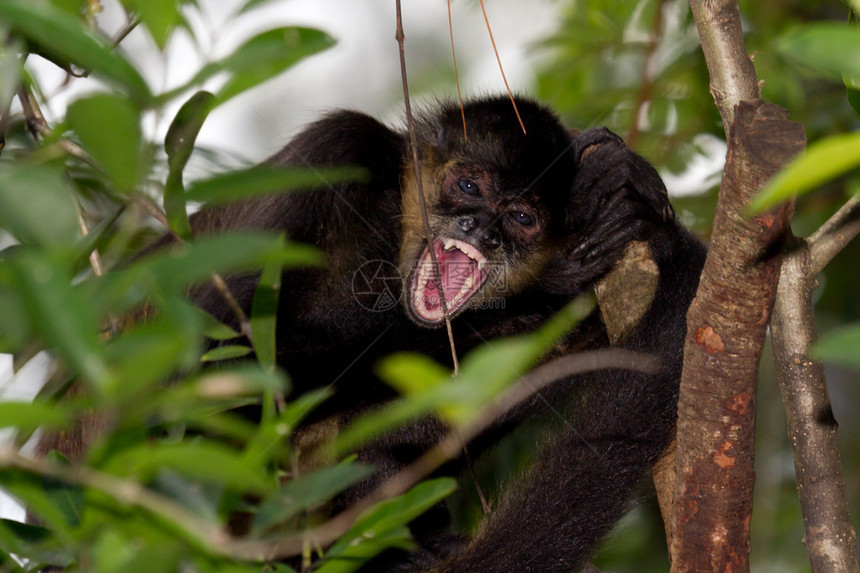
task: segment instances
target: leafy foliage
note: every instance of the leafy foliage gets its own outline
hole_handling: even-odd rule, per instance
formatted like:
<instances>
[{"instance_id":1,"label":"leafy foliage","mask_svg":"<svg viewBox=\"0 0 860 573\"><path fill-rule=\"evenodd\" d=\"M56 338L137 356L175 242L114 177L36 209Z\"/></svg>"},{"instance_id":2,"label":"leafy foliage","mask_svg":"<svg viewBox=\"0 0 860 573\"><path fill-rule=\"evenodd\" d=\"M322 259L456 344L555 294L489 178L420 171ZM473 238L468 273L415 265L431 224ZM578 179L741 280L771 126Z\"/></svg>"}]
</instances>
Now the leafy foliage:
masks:
<instances>
[{"instance_id":1,"label":"leafy foliage","mask_svg":"<svg viewBox=\"0 0 860 573\"><path fill-rule=\"evenodd\" d=\"M62 124L39 123L35 141L8 146L0 159L0 229L13 245L0 252L0 351L15 354L21 363L42 348L55 357L55 373L33 403L0 402L0 424L18 431L17 445L0 448L0 488L25 505L41 525L0 521L0 568L36 570L48 564L86 571L291 571L290 567L264 557L279 539L296 539L326 519L325 503L372 471L350 458L301 472L292 433L332 393L325 389L298 396L290 395L289 378L275 362L275 321L282 269L321 263L321 253L271 233L240 232L195 239L188 221L189 206L284 192L366 175L358 169L307 170L260 167L223 172L188 184L186 170L202 125L217 106L334 44L324 32L307 28L276 28L261 32L218 61L205 64L186 85L165 93L154 92L132 62L94 24L94 3L82 1L31 2L8 0L0 5L4 50L0 59L0 96L6 104L23 93L37 103L41 88L26 71L26 53L39 54L84 82L103 81L96 91L72 100ZM423 483L402 495L371 507L321 556L320 571L350 571L389 546L410 547L407 523L455 489L451 479ZM249 321L239 333L196 308L186 298L187 288L220 274L262 270ZM37 428L61 430L96 416L104 427L84 459L64 459L56 454L35 462L20 456L16 449ZM157 50L164 50L177 30L186 29L185 14L197 6L192 0L121 1L131 20L148 32ZM117 264L143 242L148 214L160 211L152 194L165 205L158 218L176 237L176 245ZM162 147L146 139L143 117L178 107ZM426 377L440 369L414 357L402 359L407 369ZM547 341L536 338L518 340L534 361ZM250 514L248 532L229 534L232 518ZM261 420L251 422L235 410L248 405L262 406ZM488 392L475 386L471 400L473 415ZM264 3L252 0L241 8L240 16ZM206 337L224 342L207 352ZM98 253L115 253L108 261L91 260ZM32 108L25 108L29 121L41 122ZM437 406L452 408L450 396ZM221 88L206 91L216 78Z\"/></svg>"}]
</instances>

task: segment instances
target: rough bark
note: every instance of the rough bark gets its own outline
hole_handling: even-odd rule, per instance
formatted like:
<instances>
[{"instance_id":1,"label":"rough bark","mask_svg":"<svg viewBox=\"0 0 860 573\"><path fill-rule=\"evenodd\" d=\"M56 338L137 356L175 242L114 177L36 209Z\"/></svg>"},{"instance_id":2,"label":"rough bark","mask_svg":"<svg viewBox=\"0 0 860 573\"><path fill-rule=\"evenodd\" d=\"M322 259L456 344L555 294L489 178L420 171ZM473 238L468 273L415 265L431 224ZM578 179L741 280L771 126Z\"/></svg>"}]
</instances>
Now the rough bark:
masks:
<instances>
[{"instance_id":1,"label":"rough bark","mask_svg":"<svg viewBox=\"0 0 860 573\"><path fill-rule=\"evenodd\" d=\"M734 121L729 130L728 155L716 211L711 246L697 293L688 314L688 328L680 395L675 472L675 510L672 555L673 571L746 571L749 567L749 524L752 505L755 398L758 364L775 294L780 267L782 240L787 230L793 206L789 204L750 219L741 213L755 192L806 145L802 125L787 120L787 112L776 106L758 101L740 101L734 109Z\"/></svg>"},{"instance_id":2,"label":"rough bark","mask_svg":"<svg viewBox=\"0 0 860 573\"><path fill-rule=\"evenodd\" d=\"M812 300L817 274L832 257L860 231L860 202L855 197L809 240L796 239L788 250L781 272L771 328L773 353L787 418L788 432L792 446L798 492L801 504L806 534L804 541L808 550L812 571L816 573L859 572L855 531L850 520L845 484L837 440L837 424L832 412L823 365L810 357L810 350L817 339Z\"/></svg>"}]
</instances>

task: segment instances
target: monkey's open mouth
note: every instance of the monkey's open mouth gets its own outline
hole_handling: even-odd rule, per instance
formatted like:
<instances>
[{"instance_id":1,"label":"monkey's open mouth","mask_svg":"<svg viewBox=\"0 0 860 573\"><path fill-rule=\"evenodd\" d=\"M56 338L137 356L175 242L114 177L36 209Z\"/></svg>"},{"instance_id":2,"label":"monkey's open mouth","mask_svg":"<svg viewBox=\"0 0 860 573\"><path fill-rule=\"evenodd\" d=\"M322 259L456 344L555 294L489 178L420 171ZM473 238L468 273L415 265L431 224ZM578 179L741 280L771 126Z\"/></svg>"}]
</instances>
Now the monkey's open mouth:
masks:
<instances>
[{"instance_id":1,"label":"monkey's open mouth","mask_svg":"<svg viewBox=\"0 0 860 573\"><path fill-rule=\"evenodd\" d=\"M433 245L449 316L456 314L481 287L488 277L486 258L472 244L449 238L435 240ZM427 322L438 323L444 320L442 304L429 247L424 250L412 275L411 288L411 305L418 318Z\"/></svg>"}]
</instances>

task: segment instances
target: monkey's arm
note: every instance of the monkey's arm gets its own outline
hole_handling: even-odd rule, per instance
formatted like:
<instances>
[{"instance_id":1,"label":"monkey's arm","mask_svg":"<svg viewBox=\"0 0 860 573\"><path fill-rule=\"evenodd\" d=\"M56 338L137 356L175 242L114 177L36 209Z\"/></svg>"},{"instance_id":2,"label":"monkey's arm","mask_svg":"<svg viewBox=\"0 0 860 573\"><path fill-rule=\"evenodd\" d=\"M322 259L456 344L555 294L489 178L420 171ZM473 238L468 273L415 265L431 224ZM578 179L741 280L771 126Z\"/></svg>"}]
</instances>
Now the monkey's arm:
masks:
<instances>
[{"instance_id":1,"label":"monkey's arm","mask_svg":"<svg viewBox=\"0 0 860 573\"><path fill-rule=\"evenodd\" d=\"M598 263L579 256L610 245L613 250L598 255L616 261L626 241L647 240L659 272L658 287L648 310L634 329L615 346L657 355L662 369L655 375L626 371L599 372L574 379L571 387L582 390L565 409L565 420L543 443L534 466L515 484L469 545L444 562L424 561L423 565L429 571L531 571L538 572L575 571L590 557L599 541L629 508L636 488L670 440L673 431L686 325L686 311L695 293L705 253L704 247L675 221L661 204L664 189L657 173L644 160L627 149L619 139L598 134L602 144L583 159L582 179L577 179L582 198L600 205L613 205L613 210L595 208L587 227L595 231L569 253L572 273ZM622 233L624 241L615 240L614 233ZM594 137L593 131L579 137Z\"/></svg>"}]
</instances>

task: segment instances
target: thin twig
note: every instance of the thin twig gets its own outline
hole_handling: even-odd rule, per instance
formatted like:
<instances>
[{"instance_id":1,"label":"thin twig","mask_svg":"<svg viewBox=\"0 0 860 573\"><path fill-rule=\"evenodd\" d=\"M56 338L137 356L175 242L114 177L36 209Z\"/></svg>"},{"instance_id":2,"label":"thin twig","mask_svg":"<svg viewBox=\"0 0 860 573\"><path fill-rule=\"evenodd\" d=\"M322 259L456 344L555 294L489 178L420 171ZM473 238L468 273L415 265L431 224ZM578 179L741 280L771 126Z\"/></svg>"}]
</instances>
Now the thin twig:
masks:
<instances>
[{"instance_id":1,"label":"thin twig","mask_svg":"<svg viewBox=\"0 0 860 573\"><path fill-rule=\"evenodd\" d=\"M43 114L39 105L30 89L22 85L18 91L18 96L25 117L27 130L30 132L34 140L39 141L39 137L44 138L53 132ZM93 167L97 168L96 163L88 153L77 144L64 138L57 141L53 144L58 147L64 152L84 162Z\"/></svg>"},{"instance_id":2,"label":"thin twig","mask_svg":"<svg viewBox=\"0 0 860 573\"><path fill-rule=\"evenodd\" d=\"M459 365L455 343L439 268L435 252L434 239L432 235L426 208L426 200L424 192L413 118L410 102L405 57L405 36L402 24L401 5L400 0L396 0L396 39L399 49L402 84L405 106L405 111L412 155L414 173L418 195L424 233L434 271L434 277L439 291L442 309L451 350L455 377L459 374Z\"/></svg>"},{"instance_id":3,"label":"thin twig","mask_svg":"<svg viewBox=\"0 0 860 573\"><path fill-rule=\"evenodd\" d=\"M86 237L90 232L90 228L86 218L85 210L78 197L75 196L76 212L79 230L82 237ZM94 248L89 256L90 264L96 277L104 275L104 270L101 258L98 250Z\"/></svg>"},{"instance_id":4,"label":"thin twig","mask_svg":"<svg viewBox=\"0 0 860 573\"><path fill-rule=\"evenodd\" d=\"M635 150L641 133L640 124L640 117L651 98L654 85L654 69L657 59L657 55L660 42L663 19L663 11L665 7L665 0L657 8L644 59L639 87L634 105L631 123L626 139L627 146Z\"/></svg>"},{"instance_id":5,"label":"thin twig","mask_svg":"<svg viewBox=\"0 0 860 573\"><path fill-rule=\"evenodd\" d=\"M447 5L449 28L449 34L451 47L452 59L460 109L464 133L464 141L468 141L468 137L465 114L459 79L459 76L456 57L454 41L452 15L451 4L451 0L448 0Z\"/></svg>"},{"instance_id":6,"label":"thin twig","mask_svg":"<svg viewBox=\"0 0 860 573\"><path fill-rule=\"evenodd\" d=\"M860 233L860 197L854 195L829 219L807 239L810 251L811 262L810 269L812 276L817 276L842 249Z\"/></svg>"},{"instance_id":7,"label":"thin twig","mask_svg":"<svg viewBox=\"0 0 860 573\"><path fill-rule=\"evenodd\" d=\"M517 118L524 134L526 133L526 129L520 115L512 92L509 86L503 67L498 50L496 45L483 0L480 0L480 4L488 33L490 38L494 53L496 57L500 72Z\"/></svg>"},{"instance_id":8,"label":"thin twig","mask_svg":"<svg viewBox=\"0 0 860 573\"><path fill-rule=\"evenodd\" d=\"M139 17L133 17L129 22L124 29L119 32L112 40L112 45L116 47L139 25L140 21Z\"/></svg>"}]
</instances>

